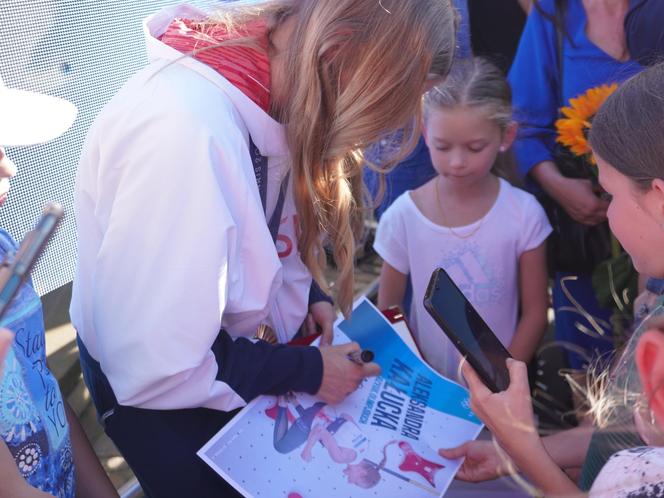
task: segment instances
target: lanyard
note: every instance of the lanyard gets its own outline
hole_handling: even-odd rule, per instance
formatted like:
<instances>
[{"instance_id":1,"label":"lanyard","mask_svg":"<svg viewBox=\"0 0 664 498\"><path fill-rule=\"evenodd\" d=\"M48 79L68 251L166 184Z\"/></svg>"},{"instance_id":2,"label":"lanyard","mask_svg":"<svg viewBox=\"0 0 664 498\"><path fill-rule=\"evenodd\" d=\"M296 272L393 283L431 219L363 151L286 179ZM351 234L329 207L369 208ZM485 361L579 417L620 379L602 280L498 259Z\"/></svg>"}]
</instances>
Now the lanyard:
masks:
<instances>
[{"instance_id":1,"label":"lanyard","mask_svg":"<svg viewBox=\"0 0 664 498\"><path fill-rule=\"evenodd\" d=\"M267 188L268 182L268 158L261 155L259 151L250 136L250 154L263 209L266 213ZM268 227L270 231L274 243L276 243L282 213L285 201L285 197L290 174L290 170L281 183L277 203L268 223Z\"/></svg>"}]
</instances>

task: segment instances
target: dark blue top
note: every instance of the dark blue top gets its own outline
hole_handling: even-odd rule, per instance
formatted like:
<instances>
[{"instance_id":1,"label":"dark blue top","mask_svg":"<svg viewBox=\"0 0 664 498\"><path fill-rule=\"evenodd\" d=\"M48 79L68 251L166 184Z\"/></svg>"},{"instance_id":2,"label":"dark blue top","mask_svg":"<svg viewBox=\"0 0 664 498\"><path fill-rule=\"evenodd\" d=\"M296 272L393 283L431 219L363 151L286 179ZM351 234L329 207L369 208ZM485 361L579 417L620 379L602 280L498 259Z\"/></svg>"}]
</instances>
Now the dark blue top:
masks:
<instances>
[{"instance_id":1,"label":"dark blue top","mask_svg":"<svg viewBox=\"0 0 664 498\"><path fill-rule=\"evenodd\" d=\"M628 48L632 58L643 64L652 64L664 60L664 0L631 0L631 9L625 20L625 29Z\"/></svg>"},{"instance_id":2,"label":"dark blue top","mask_svg":"<svg viewBox=\"0 0 664 498\"><path fill-rule=\"evenodd\" d=\"M552 151L555 144L555 133L554 124L559 115L558 110L561 106L559 89L560 77L558 67L556 30L554 24L533 8L528 18L509 77L513 92L515 116L520 125L520 132L514 147L520 173L525 176L533 167L543 161L553 159ZM589 40L585 32L587 18L581 0L569 0L566 21L566 35L563 45L563 74L562 89L563 105L568 105L569 99L580 95L590 88L607 83L621 82L640 71L643 67L633 61L621 62L613 58ZM554 0L540 0L541 9L553 16L555 11Z\"/></svg>"},{"instance_id":3,"label":"dark blue top","mask_svg":"<svg viewBox=\"0 0 664 498\"><path fill-rule=\"evenodd\" d=\"M385 210L391 205L393 201L405 192L419 187L435 176L436 172L433 166L428 148L425 143L424 139L420 136L417 146L408 157L401 162L389 173L385 176L386 184L381 202L375 208L375 217L379 220ZM372 147L364 153L371 159L380 165L383 159L394 155L401 142L401 136L398 134L393 137L388 137ZM373 200L379 192L380 180L378 173L365 167L364 180Z\"/></svg>"},{"instance_id":4,"label":"dark blue top","mask_svg":"<svg viewBox=\"0 0 664 498\"><path fill-rule=\"evenodd\" d=\"M459 58L466 58L472 56L470 33L470 21L468 1L466 0L454 0L453 4L458 13L459 24L456 35L457 35L457 44L455 57Z\"/></svg>"}]
</instances>

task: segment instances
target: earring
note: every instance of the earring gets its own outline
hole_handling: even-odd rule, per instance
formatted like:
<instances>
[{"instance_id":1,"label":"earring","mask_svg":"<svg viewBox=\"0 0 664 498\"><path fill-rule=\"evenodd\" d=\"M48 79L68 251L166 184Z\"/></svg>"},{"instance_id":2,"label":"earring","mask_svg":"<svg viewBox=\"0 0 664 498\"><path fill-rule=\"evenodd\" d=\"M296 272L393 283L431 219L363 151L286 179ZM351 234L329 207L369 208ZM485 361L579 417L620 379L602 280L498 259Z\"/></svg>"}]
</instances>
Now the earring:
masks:
<instances>
[{"instance_id":1,"label":"earring","mask_svg":"<svg viewBox=\"0 0 664 498\"><path fill-rule=\"evenodd\" d=\"M504 145L501 145L499 149L501 153L502 152L505 152L506 148ZM664 223L663 226L664 228Z\"/></svg>"}]
</instances>

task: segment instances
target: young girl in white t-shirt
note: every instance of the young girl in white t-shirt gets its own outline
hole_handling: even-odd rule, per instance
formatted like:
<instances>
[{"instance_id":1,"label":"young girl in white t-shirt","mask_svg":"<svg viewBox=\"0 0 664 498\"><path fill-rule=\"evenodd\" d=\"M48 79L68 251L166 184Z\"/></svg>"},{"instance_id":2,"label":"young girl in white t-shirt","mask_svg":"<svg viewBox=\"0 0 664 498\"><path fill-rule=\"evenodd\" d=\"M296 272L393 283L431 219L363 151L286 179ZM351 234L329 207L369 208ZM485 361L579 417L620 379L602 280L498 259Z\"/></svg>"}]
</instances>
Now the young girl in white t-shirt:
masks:
<instances>
[{"instance_id":1,"label":"young girl in white t-shirt","mask_svg":"<svg viewBox=\"0 0 664 498\"><path fill-rule=\"evenodd\" d=\"M546 312L548 304L545 241L551 231L545 212L533 196L513 186L501 177L497 167L516 136L516 124L512 121L511 90L500 70L483 59L476 59L457 63L446 80L426 94L424 101L424 135L437 176L421 187L400 196L381 217L376 236L375 249L384 261L380 278L378 306L382 308L402 304L408 278L412 281L413 294L409 322L425 359L443 375L456 379L460 355L423 307L423 297L432 271L437 267L444 268L514 357L527 362L532 356L546 327Z\"/></svg>"}]
</instances>

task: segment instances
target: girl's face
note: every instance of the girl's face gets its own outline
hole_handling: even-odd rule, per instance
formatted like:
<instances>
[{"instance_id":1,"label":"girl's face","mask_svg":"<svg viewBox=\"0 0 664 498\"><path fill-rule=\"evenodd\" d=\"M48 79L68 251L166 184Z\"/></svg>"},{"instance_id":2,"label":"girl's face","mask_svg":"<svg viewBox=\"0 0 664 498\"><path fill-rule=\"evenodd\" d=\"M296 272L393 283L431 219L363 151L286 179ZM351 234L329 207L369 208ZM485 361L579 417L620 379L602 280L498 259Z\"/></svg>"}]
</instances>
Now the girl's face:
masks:
<instances>
[{"instance_id":1,"label":"girl's face","mask_svg":"<svg viewBox=\"0 0 664 498\"><path fill-rule=\"evenodd\" d=\"M7 199L10 186L9 179L16 174L16 167L12 161L5 155L5 150L0 146L0 206L2 206Z\"/></svg>"},{"instance_id":2,"label":"girl's face","mask_svg":"<svg viewBox=\"0 0 664 498\"><path fill-rule=\"evenodd\" d=\"M438 173L450 181L460 184L471 184L488 175L501 149L506 150L514 139L511 126L505 134L498 125L490 119L482 108L460 106L447 109L432 109L427 118L424 129L424 137L429 148L434 167Z\"/></svg>"},{"instance_id":3,"label":"girl's face","mask_svg":"<svg viewBox=\"0 0 664 498\"><path fill-rule=\"evenodd\" d=\"M660 278L664 277L664 259L662 255L664 251L664 180L655 180L651 189L646 192L640 191L629 178L619 172L600 157L596 155L598 167L600 184L612 197L607 214L611 230L624 248L630 255L636 270L645 275Z\"/></svg>"}]
</instances>

